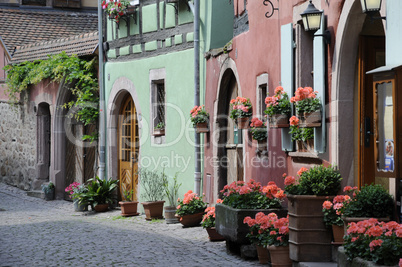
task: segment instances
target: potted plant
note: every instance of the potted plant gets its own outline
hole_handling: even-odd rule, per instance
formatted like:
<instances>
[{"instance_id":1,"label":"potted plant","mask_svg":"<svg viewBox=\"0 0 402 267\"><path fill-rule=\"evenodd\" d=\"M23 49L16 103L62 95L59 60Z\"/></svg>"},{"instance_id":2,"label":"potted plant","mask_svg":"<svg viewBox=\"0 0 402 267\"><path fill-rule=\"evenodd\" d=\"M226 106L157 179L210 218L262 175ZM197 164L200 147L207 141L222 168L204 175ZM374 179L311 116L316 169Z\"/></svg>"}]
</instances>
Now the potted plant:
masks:
<instances>
[{"instance_id":1,"label":"potted plant","mask_svg":"<svg viewBox=\"0 0 402 267\"><path fill-rule=\"evenodd\" d=\"M358 223L352 222L348 226L343 249L339 250L341 254L345 253L349 262L347 264L351 266L373 266L372 262L379 265L396 266L402 266L402 225L394 221L386 222L379 221L374 218L370 218L370 219L357 222ZM359 261L361 264L352 264Z\"/></svg>"},{"instance_id":2,"label":"potted plant","mask_svg":"<svg viewBox=\"0 0 402 267\"><path fill-rule=\"evenodd\" d=\"M302 167L297 173L300 179L296 180L294 176L287 176L284 173L285 181L285 190L288 200L288 208L290 231L289 245L290 249L290 258L295 261L330 261L332 258L332 250L331 243L332 237L331 233L324 223L322 208L322 203L326 200L332 200L340 189L341 176L338 170L332 166L326 167L320 165L309 169Z\"/></svg>"},{"instance_id":3,"label":"potted plant","mask_svg":"<svg viewBox=\"0 0 402 267\"><path fill-rule=\"evenodd\" d=\"M252 105L250 100L251 99L238 96L230 101L230 118L231 118L237 122L239 130L240 129L247 129L249 126L249 119L252 115Z\"/></svg>"},{"instance_id":4,"label":"potted plant","mask_svg":"<svg viewBox=\"0 0 402 267\"><path fill-rule=\"evenodd\" d=\"M241 247L249 245L250 241L246 236L248 232L248 227L243 222L244 218L248 216L254 217L256 213L261 212L267 214L273 212L277 213L279 217L286 217L287 213L287 210L282 208L281 203L285 197L284 191L277 186L273 181L269 182L266 186L262 186L261 183L254 181L252 178L249 182L237 181L225 186L221 191L223 200L222 203L216 204L216 215L215 222L217 232L225 238L228 249L235 253L239 253Z\"/></svg>"},{"instance_id":5,"label":"potted plant","mask_svg":"<svg viewBox=\"0 0 402 267\"><path fill-rule=\"evenodd\" d=\"M153 134L154 136L158 136L165 135L165 126L164 122L160 122L155 126Z\"/></svg>"},{"instance_id":6,"label":"potted plant","mask_svg":"<svg viewBox=\"0 0 402 267\"><path fill-rule=\"evenodd\" d=\"M215 207L207 207L204 212L206 214L204 214L201 222L201 226L207 231L209 238L210 241L225 241L224 237L217 233L215 226ZM222 201L223 200L219 199L218 198L217 203L221 203Z\"/></svg>"},{"instance_id":7,"label":"potted plant","mask_svg":"<svg viewBox=\"0 0 402 267\"><path fill-rule=\"evenodd\" d=\"M109 19L114 19L118 23L121 17L125 15L126 10L130 7L130 2L127 0L120 0L112 1L114 0L106 1L104 0L102 3L102 8L106 13L109 17Z\"/></svg>"},{"instance_id":8,"label":"potted plant","mask_svg":"<svg viewBox=\"0 0 402 267\"><path fill-rule=\"evenodd\" d=\"M176 212L176 202L178 198L178 192L181 185L181 183L178 183L177 178L178 173L177 172L173 178L171 184L168 180L167 176L163 173L163 177L165 193L167 197L169 205L164 207L165 213L165 219L167 224L171 224L178 223L179 221L177 217L175 216Z\"/></svg>"},{"instance_id":9,"label":"potted plant","mask_svg":"<svg viewBox=\"0 0 402 267\"><path fill-rule=\"evenodd\" d=\"M163 207L164 203L163 199L165 194L164 181L162 177L164 175L156 171L149 171L145 169L141 169L139 172L139 175L141 187L141 191L142 191L141 195L146 201L141 203L143 206L145 214L145 220L159 219L163 219Z\"/></svg>"},{"instance_id":10,"label":"potted plant","mask_svg":"<svg viewBox=\"0 0 402 267\"><path fill-rule=\"evenodd\" d=\"M72 188L72 192L71 197L73 199L74 209L76 211L87 211L88 209L88 203L82 201L82 194L88 192L88 189L86 185L84 184L79 184L78 182L78 185Z\"/></svg>"},{"instance_id":11,"label":"potted plant","mask_svg":"<svg viewBox=\"0 0 402 267\"><path fill-rule=\"evenodd\" d=\"M44 199L47 201L54 200L55 192L55 188L54 184L50 181L50 182L46 184L43 184L42 183L41 188L44 193Z\"/></svg>"},{"instance_id":12,"label":"potted plant","mask_svg":"<svg viewBox=\"0 0 402 267\"><path fill-rule=\"evenodd\" d=\"M256 214L254 219L249 216L245 217L243 222L248 225L249 229L247 236L251 242L257 246L257 251L260 263L264 264L271 262L271 266L292 266L292 262L289 257L289 221L288 217L282 218L278 218L277 213L270 213L267 215L262 212Z\"/></svg>"},{"instance_id":13,"label":"potted plant","mask_svg":"<svg viewBox=\"0 0 402 267\"><path fill-rule=\"evenodd\" d=\"M288 95L284 90L282 86L278 86L275 90L274 96L270 97L270 96L265 97L265 101L266 107L265 114L267 114L269 118L269 128L278 128L289 127L288 119L291 112L291 106Z\"/></svg>"},{"instance_id":14,"label":"potted plant","mask_svg":"<svg viewBox=\"0 0 402 267\"><path fill-rule=\"evenodd\" d=\"M198 226L202 220L204 212L208 204L204 202L202 198L200 198L197 194L192 192L190 189L184 196L183 200L179 199L177 200L178 204L176 212L176 216L178 217L180 222L183 226L183 227L187 227Z\"/></svg>"},{"instance_id":15,"label":"potted plant","mask_svg":"<svg viewBox=\"0 0 402 267\"><path fill-rule=\"evenodd\" d=\"M253 118L251 121L250 127L250 132L253 140L257 140L257 142L260 142L265 143L267 139L268 135L267 128L265 122L262 121L257 118Z\"/></svg>"},{"instance_id":16,"label":"potted plant","mask_svg":"<svg viewBox=\"0 0 402 267\"><path fill-rule=\"evenodd\" d=\"M118 180L108 179L101 179L97 176L88 180L87 187L88 191L80 194L81 199L81 203L90 203L92 210L99 212L103 212L108 210L109 204L113 203L114 197L114 192L117 188Z\"/></svg>"},{"instance_id":17,"label":"potted plant","mask_svg":"<svg viewBox=\"0 0 402 267\"><path fill-rule=\"evenodd\" d=\"M196 106L190 111L191 121L193 123L193 127L195 127L197 133L205 133L209 131L208 123L209 121L209 114L206 110L204 105L200 106Z\"/></svg>"},{"instance_id":18,"label":"potted plant","mask_svg":"<svg viewBox=\"0 0 402 267\"><path fill-rule=\"evenodd\" d=\"M290 102L295 104L296 111L296 115L300 118L300 127L317 127L321 126L322 115L321 112L321 100L315 95L319 92L313 90L311 87L300 87L295 91L295 96L290 99Z\"/></svg>"},{"instance_id":19,"label":"potted plant","mask_svg":"<svg viewBox=\"0 0 402 267\"><path fill-rule=\"evenodd\" d=\"M300 128L299 125L299 120L296 116L292 116L289 120L290 126L290 132L292 141L296 141L296 143L297 151L302 152L307 152L313 150L314 146L314 132L313 128Z\"/></svg>"},{"instance_id":20,"label":"potted plant","mask_svg":"<svg viewBox=\"0 0 402 267\"><path fill-rule=\"evenodd\" d=\"M352 198L348 195L338 195L333 198L332 202L326 199L323 203L323 207L322 211L324 215L323 219L326 226L332 228L333 237L333 241L338 244L343 243L344 227L344 222L342 218L343 212L345 206Z\"/></svg>"},{"instance_id":21,"label":"potted plant","mask_svg":"<svg viewBox=\"0 0 402 267\"><path fill-rule=\"evenodd\" d=\"M134 201L133 196L133 190L122 190L123 192L123 200L118 202L121 208L121 214L123 217L136 216L140 214L137 211L138 201Z\"/></svg>"},{"instance_id":22,"label":"potted plant","mask_svg":"<svg viewBox=\"0 0 402 267\"><path fill-rule=\"evenodd\" d=\"M389 221L392 215L394 207L393 197L380 185L378 184L375 185L367 185L363 187L359 190L355 188L346 187L345 190L352 191L353 195L352 199L346 204L343 210L343 219L345 223L345 228L349 222L356 222L362 220L366 220L369 218L376 218L381 221Z\"/></svg>"}]
</instances>

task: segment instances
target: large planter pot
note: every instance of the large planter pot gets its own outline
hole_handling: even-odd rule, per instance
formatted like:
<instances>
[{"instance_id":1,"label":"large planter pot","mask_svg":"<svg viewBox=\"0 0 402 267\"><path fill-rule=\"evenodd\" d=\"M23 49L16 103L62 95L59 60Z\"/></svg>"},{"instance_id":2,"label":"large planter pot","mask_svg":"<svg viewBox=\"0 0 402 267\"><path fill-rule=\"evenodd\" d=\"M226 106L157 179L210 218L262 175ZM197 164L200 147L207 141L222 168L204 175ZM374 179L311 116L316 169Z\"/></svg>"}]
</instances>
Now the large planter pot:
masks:
<instances>
[{"instance_id":1,"label":"large planter pot","mask_svg":"<svg viewBox=\"0 0 402 267\"><path fill-rule=\"evenodd\" d=\"M48 192L44 192L44 199L47 201L54 200L55 196L55 189L53 188L51 189L49 189Z\"/></svg>"},{"instance_id":2,"label":"large planter pot","mask_svg":"<svg viewBox=\"0 0 402 267\"><path fill-rule=\"evenodd\" d=\"M172 224L179 223L179 219L175 216L176 210L177 210L175 206L165 206L164 208L165 214L164 212L165 218L165 220L167 224Z\"/></svg>"},{"instance_id":3,"label":"large planter pot","mask_svg":"<svg viewBox=\"0 0 402 267\"><path fill-rule=\"evenodd\" d=\"M80 200L79 199L75 199L73 202L74 207L74 211L79 212L87 211L88 209L88 203L79 203Z\"/></svg>"},{"instance_id":4,"label":"large planter pot","mask_svg":"<svg viewBox=\"0 0 402 267\"><path fill-rule=\"evenodd\" d=\"M205 133L209 132L209 130L208 123L206 122L202 123L197 123L195 129L196 127L196 133Z\"/></svg>"},{"instance_id":5,"label":"large planter pot","mask_svg":"<svg viewBox=\"0 0 402 267\"><path fill-rule=\"evenodd\" d=\"M271 262L271 266L274 267L292 267L292 261L289 256L289 246L268 246L269 254L270 252Z\"/></svg>"},{"instance_id":6,"label":"large planter pot","mask_svg":"<svg viewBox=\"0 0 402 267\"><path fill-rule=\"evenodd\" d=\"M185 215L180 216L176 215L177 218L179 218L179 222L184 226L182 227L188 227L199 226L202 220L202 218L204 214L204 212L200 212L200 213Z\"/></svg>"},{"instance_id":7,"label":"large planter pot","mask_svg":"<svg viewBox=\"0 0 402 267\"><path fill-rule=\"evenodd\" d=\"M147 220L158 219L163 219L163 206L165 201L155 201L151 202L145 202L141 203L143 206L146 218L145 216L146 221Z\"/></svg>"},{"instance_id":8,"label":"large planter pot","mask_svg":"<svg viewBox=\"0 0 402 267\"><path fill-rule=\"evenodd\" d=\"M240 244L250 244L250 242L246 236L249 231L248 225L243 223L244 218L248 216L254 218L258 212L262 212L267 215L272 212L276 213L279 218L286 217L287 213L287 209L235 209L226 205L222 204L215 204L215 225L217 232L221 235L227 240Z\"/></svg>"},{"instance_id":9,"label":"large planter pot","mask_svg":"<svg viewBox=\"0 0 402 267\"><path fill-rule=\"evenodd\" d=\"M109 205L110 204L99 204L95 206L94 207L95 211L98 212L104 212L108 211Z\"/></svg>"},{"instance_id":10,"label":"large planter pot","mask_svg":"<svg viewBox=\"0 0 402 267\"><path fill-rule=\"evenodd\" d=\"M289 239L290 259L300 262L303 261L320 262L331 261L332 257L332 249L331 245L332 237L330 229L326 227L323 220L322 203L326 200L331 200L333 196L329 197L325 196L301 195L288 195L289 235Z\"/></svg>"},{"instance_id":11,"label":"large planter pot","mask_svg":"<svg viewBox=\"0 0 402 267\"><path fill-rule=\"evenodd\" d=\"M267 264L272 261L271 260L270 254L268 248L266 248L262 246L256 245L258 258L259 259L259 263L263 264Z\"/></svg>"},{"instance_id":12,"label":"large planter pot","mask_svg":"<svg viewBox=\"0 0 402 267\"><path fill-rule=\"evenodd\" d=\"M269 127L272 128L284 128L289 127L289 120L288 115L280 114L274 114L270 116L269 117Z\"/></svg>"},{"instance_id":13,"label":"large planter pot","mask_svg":"<svg viewBox=\"0 0 402 267\"><path fill-rule=\"evenodd\" d=\"M121 201L119 202L121 209L121 214L123 217L136 216L140 214L137 211L138 203L140 202L134 201Z\"/></svg>"},{"instance_id":14,"label":"large planter pot","mask_svg":"<svg viewBox=\"0 0 402 267\"><path fill-rule=\"evenodd\" d=\"M207 229L206 227L207 234L208 232L209 240L213 242L216 241L223 241L226 239L217 232L215 227L208 227Z\"/></svg>"},{"instance_id":15,"label":"large planter pot","mask_svg":"<svg viewBox=\"0 0 402 267\"><path fill-rule=\"evenodd\" d=\"M248 129L249 127L249 117L240 117L242 118L237 118L237 123L238 129Z\"/></svg>"}]
</instances>

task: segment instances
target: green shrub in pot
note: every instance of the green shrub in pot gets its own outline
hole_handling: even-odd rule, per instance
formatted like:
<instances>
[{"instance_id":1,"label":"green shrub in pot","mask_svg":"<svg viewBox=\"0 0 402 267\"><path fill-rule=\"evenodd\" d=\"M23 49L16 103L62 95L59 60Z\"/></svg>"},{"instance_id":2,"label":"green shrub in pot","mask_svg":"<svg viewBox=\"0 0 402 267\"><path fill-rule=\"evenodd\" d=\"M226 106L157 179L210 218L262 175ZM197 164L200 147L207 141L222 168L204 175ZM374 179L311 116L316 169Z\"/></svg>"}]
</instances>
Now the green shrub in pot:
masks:
<instances>
[{"instance_id":1,"label":"green shrub in pot","mask_svg":"<svg viewBox=\"0 0 402 267\"><path fill-rule=\"evenodd\" d=\"M383 218L391 216L393 212L394 204L392 197L381 185L378 184L374 185L367 185L361 188L361 190L356 192L354 197L352 199L345 207L343 215L346 217L356 217L379 218Z\"/></svg>"}]
</instances>

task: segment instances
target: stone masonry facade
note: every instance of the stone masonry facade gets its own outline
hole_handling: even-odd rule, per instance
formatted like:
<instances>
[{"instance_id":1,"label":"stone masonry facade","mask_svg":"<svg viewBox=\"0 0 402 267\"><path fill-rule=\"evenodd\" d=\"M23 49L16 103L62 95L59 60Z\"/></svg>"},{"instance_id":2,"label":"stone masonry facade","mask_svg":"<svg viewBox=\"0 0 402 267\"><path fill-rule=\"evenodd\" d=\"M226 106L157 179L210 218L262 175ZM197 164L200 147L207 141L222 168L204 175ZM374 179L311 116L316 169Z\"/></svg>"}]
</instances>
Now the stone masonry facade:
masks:
<instances>
[{"instance_id":1,"label":"stone masonry facade","mask_svg":"<svg viewBox=\"0 0 402 267\"><path fill-rule=\"evenodd\" d=\"M37 122L35 113L33 109L33 105L28 104L12 106L8 103L3 101L0 104L0 182L15 186L24 190L32 190L32 182L36 175L36 171L35 167L36 163L36 124Z\"/></svg>"}]
</instances>

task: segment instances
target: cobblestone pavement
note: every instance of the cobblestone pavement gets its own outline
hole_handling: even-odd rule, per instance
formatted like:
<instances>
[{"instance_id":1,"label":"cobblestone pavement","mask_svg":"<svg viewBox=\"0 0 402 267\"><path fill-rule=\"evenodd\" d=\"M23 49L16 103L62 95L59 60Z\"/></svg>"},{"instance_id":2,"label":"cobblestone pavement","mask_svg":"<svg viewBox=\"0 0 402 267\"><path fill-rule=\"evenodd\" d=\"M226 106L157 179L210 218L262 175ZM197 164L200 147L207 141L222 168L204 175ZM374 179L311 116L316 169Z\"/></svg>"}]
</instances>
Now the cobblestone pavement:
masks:
<instances>
[{"instance_id":1,"label":"cobblestone pavement","mask_svg":"<svg viewBox=\"0 0 402 267\"><path fill-rule=\"evenodd\" d=\"M60 200L48 201L27 196L25 191L0 183L0 266L170 266L261 266L257 261L246 261L235 255L226 254L225 242L210 242L205 229L201 227L182 228L181 224L166 224L164 220L148 222L141 216L122 218L119 210L114 210L103 213L87 212L74 212L72 202Z\"/></svg>"}]
</instances>

